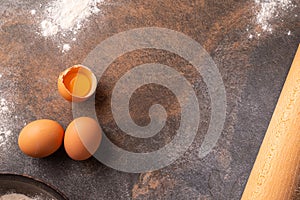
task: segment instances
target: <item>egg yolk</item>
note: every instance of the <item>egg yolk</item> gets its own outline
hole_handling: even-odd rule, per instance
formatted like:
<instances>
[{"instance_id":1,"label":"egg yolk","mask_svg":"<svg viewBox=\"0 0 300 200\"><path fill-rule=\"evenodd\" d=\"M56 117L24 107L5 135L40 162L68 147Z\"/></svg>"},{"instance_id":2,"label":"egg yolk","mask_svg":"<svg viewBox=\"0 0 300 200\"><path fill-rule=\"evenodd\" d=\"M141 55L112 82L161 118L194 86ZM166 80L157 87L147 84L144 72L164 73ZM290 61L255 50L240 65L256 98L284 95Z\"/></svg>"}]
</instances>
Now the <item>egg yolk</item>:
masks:
<instances>
[{"instance_id":1,"label":"egg yolk","mask_svg":"<svg viewBox=\"0 0 300 200\"><path fill-rule=\"evenodd\" d=\"M75 73L73 73L69 74L68 78L69 79L65 81L66 88L75 96L82 96L80 97L86 96L89 92L91 88L91 83L90 79L86 74L79 72Z\"/></svg>"}]
</instances>

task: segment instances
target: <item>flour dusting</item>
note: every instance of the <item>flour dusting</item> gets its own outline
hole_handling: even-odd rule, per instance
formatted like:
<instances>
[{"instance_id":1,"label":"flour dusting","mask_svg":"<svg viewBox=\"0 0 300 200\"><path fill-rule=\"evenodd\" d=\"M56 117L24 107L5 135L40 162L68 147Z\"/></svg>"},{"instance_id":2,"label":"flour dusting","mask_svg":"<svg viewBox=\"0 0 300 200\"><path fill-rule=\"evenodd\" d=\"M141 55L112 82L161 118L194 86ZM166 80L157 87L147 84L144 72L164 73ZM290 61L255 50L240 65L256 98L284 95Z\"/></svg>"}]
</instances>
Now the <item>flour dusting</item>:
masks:
<instances>
[{"instance_id":1,"label":"flour dusting","mask_svg":"<svg viewBox=\"0 0 300 200\"><path fill-rule=\"evenodd\" d=\"M257 12L256 23L261 27L263 31L266 31L272 33L272 20L277 19L281 17L286 13L288 13L290 9L294 8L297 6L290 0L255 0L255 2L259 9L258 14Z\"/></svg>"},{"instance_id":2,"label":"flour dusting","mask_svg":"<svg viewBox=\"0 0 300 200\"><path fill-rule=\"evenodd\" d=\"M2 150L4 151L8 149L10 145L10 140L13 135L13 133L11 130L7 129L7 125L8 121L6 120L10 119L11 115L11 109L15 108L14 107L14 105L8 102L5 98L1 98L0 101L0 115L1 119L0 124L0 151Z\"/></svg>"},{"instance_id":3,"label":"flour dusting","mask_svg":"<svg viewBox=\"0 0 300 200\"><path fill-rule=\"evenodd\" d=\"M84 21L93 14L97 14L100 10L97 6L97 4L103 2L103 0L80 0L82 1L74 0L55 0L46 7L45 12L46 18L41 23L41 32L43 36L47 37L56 35L62 33L68 32L72 32L75 34L82 26Z\"/></svg>"},{"instance_id":4,"label":"flour dusting","mask_svg":"<svg viewBox=\"0 0 300 200\"><path fill-rule=\"evenodd\" d=\"M0 110L1 108L0 112L1 114L4 113L8 112L9 110L8 104L6 100L3 98L0 100Z\"/></svg>"},{"instance_id":5,"label":"flour dusting","mask_svg":"<svg viewBox=\"0 0 300 200\"><path fill-rule=\"evenodd\" d=\"M3 151L7 150L7 143L9 139L12 135L12 131L8 130L6 130L2 127L1 126L0 135L0 149L4 150Z\"/></svg>"}]
</instances>

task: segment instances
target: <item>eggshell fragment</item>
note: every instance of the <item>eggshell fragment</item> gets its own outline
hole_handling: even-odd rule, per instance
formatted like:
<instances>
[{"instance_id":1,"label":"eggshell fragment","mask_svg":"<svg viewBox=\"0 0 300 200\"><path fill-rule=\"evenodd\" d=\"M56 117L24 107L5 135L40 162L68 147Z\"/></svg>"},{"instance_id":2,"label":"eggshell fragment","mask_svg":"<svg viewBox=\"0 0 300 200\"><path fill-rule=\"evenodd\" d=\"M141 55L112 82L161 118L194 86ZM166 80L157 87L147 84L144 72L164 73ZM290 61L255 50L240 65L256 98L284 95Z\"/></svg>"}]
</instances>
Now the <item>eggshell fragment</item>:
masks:
<instances>
[{"instance_id":1,"label":"eggshell fragment","mask_svg":"<svg viewBox=\"0 0 300 200\"><path fill-rule=\"evenodd\" d=\"M102 131L96 120L92 118L86 117L81 117L72 121L67 128L65 134L64 142L64 146L66 151L69 156L70 157L75 160L85 160L91 157L97 150L100 144L102 137Z\"/></svg>"},{"instance_id":2,"label":"eggshell fragment","mask_svg":"<svg viewBox=\"0 0 300 200\"><path fill-rule=\"evenodd\" d=\"M19 135L18 142L20 148L23 153L29 156L37 158L42 158L50 155L60 148L62 143L64 135L64 130L62 126L58 123L52 120L43 119L41 120L37 120L30 123L22 129Z\"/></svg>"},{"instance_id":3,"label":"eggshell fragment","mask_svg":"<svg viewBox=\"0 0 300 200\"><path fill-rule=\"evenodd\" d=\"M88 68L82 65L74 65L61 73L58 78L58 90L62 97L71 102L81 102L86 100L91 96L93 95L96 89L97 85L97 80L95 76L92 71Z\"/></svg>"}]
</instances>

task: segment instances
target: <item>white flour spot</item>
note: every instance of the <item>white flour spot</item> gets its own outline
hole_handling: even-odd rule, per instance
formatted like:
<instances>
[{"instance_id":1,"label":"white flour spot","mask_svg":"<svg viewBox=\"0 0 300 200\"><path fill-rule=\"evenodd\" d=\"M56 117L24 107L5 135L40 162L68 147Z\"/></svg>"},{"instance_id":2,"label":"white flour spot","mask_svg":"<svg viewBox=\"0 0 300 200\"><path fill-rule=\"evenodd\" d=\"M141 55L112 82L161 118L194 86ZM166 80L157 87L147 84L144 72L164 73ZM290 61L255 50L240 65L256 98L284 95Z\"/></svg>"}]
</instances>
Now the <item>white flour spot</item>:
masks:
<instances>
[{"instance_id":1,"label":"white flour spot","mask_svg":"<svg viewBox=\"0 0 300 200\"><path fill-rule=\"evenodd\" d=\"M31 15L35 15L36 13L36 9L35 11L34 9L30 11Z\"/></svg>"},{"instance_id":2,"label":"white flour spot","mask_svg":"<svg viewBox=\"0 0 300 200\"><path fill-rule=\"evenodd\" d=\"M5 137L7 138L11 136L12 135L12 131L9 130L5 132Z\"/></svg>"},{"instance_id":3,"label":"white flour spot","mask_svg":"<svg viewBox=\"0 0 300 200\"><path fill-rule=\"evenodd\" d=\"M69 44L65 44L64 43L62 52L66 52L70 50L71 48Z\"/></svg>"},{"instance_id":4,"label":"white flour spot","mask_svg":"<svg viewBox=\"0 0 300 200\"><path fill-rule=\"evenodd\" d=\"M270 27L267 29L269 33L272 33L273 29Z\"/></svg>"},{"instance_id":5,"label":"white flour spot","mask_svg":"<svg viewBox=\"0 0 300 200\"><path fill-rule=\"evenodd\" d=\"M289 32L286 34L290 36L291 35L291 31L287 31Z\"/></svg>"}]
</instances>

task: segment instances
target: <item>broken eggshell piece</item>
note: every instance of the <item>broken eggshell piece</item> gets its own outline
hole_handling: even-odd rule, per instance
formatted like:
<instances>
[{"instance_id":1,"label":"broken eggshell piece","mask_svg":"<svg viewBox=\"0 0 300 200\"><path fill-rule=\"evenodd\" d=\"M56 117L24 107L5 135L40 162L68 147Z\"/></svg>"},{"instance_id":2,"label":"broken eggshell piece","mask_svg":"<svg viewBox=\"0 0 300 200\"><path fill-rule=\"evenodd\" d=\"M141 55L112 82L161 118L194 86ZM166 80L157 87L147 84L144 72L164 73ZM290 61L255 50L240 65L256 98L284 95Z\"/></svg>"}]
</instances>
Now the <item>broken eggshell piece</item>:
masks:
<instances>
[{"instance_id":1,"label":"broken eggshell piece","mask_svg":"<svg viewBox=\"0 0 300 200\"><path fill-rule=\"evenodd\" d=\"M81 102L86 100L91 96L93 95L96 89L97 85L97 80L95 76L91 70L89 68L82 65L75 65L71 67L62 72L59 76L58 81L58 89L61 96L67 100L71 102Z\"/></svg>"}]
</instances>

